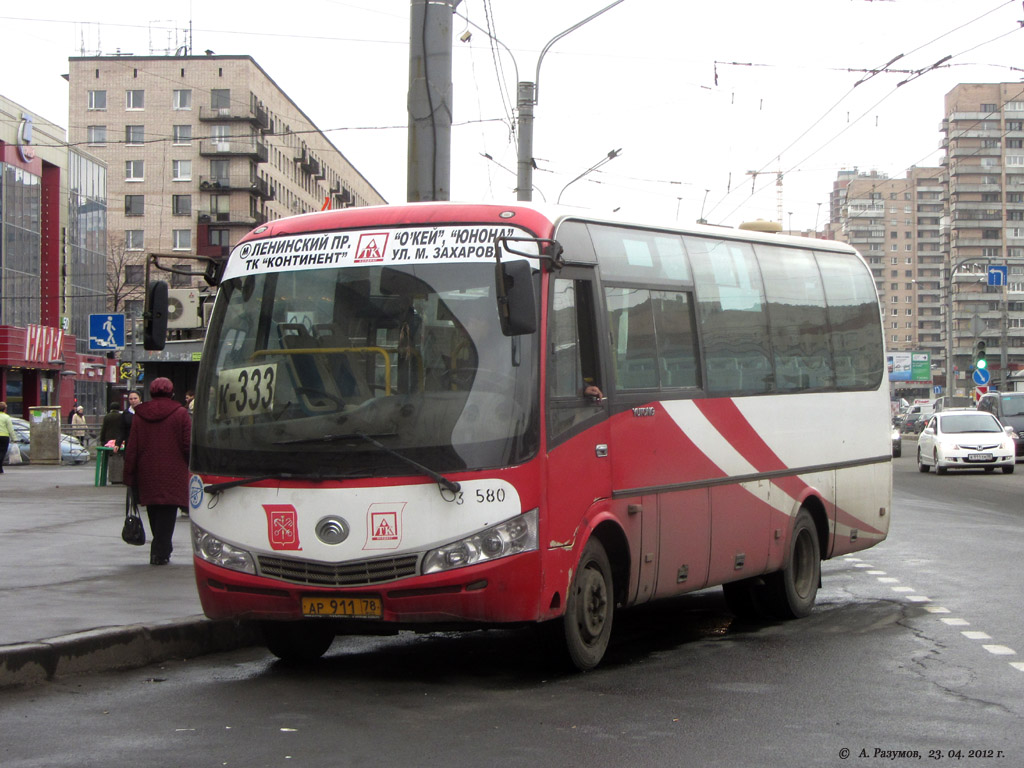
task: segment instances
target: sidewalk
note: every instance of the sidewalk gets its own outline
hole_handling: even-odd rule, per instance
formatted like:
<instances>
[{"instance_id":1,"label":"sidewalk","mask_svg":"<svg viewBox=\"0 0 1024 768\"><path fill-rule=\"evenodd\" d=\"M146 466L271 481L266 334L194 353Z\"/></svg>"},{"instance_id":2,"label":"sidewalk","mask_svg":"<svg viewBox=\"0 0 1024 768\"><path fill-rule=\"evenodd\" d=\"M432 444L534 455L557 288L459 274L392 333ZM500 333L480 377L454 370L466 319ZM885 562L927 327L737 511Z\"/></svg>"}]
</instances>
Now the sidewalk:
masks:
<instances>
[{"instance_id":1,"label":"sidewalk","mask_svg":"<svg viewBox=\"0 0 1024 768\"><path fill-rule=\"evenodd\" d=\"M121 541L125 486L94 487L95 464L76 466L19 465L5 467L0 479L0 687L43 681L62 674L141 666L168 658L193 656L257 643L255 630L250 625L204 619L195 586L188 518L179 516L174 537L174 552L169 566L149 566L149 545L135 548Z\"/></svg>"}]
</instances>

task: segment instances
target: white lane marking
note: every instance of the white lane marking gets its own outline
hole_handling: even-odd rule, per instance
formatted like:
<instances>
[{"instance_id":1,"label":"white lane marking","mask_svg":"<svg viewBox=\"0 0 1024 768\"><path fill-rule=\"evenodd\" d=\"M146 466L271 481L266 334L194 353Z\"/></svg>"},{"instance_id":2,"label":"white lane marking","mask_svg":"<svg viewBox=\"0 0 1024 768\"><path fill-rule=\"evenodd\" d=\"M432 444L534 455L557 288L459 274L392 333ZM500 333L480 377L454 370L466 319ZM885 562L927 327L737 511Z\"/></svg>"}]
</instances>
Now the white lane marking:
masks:
<instances>
[{"instance_id":1,"label":"white lane marking","mask_svg":"<svg viewBox=\"0 0 1024 768\"><path fill-rule=\"evenodd\" d=\"M1020 671L1024 672L1024 662L1009 662L1010 666Z\"/></svg>"},{"instance_id":2,"label":"white lane marking","mask_svg":"<svg viewBox=\"0 0 1024 768\"><path fill-rule=\"evenodd\" d=\"M990 635L984 632L980 631L962 631L961 634L967 638L973 640L989 640L993 638Z\"/></svg>"},{"instance_id":3,"label":"white lane marking","mask_svg":"<svg viewBox=\"0 0 1024 768\"><path fill-rule=\"evenodd\" d=\"M969 622L967 620L960 618L942 618L941 621L946 624L952 626L969 626Z\"/></svg>"},{"instance_id":4,"label":"white lane marking","mask_svg":"<svg viewBox=\"0 0 1024 768\"><path fill-rule=\"evenodd\" d=\"M1016 651L1004 645L999 645L993 644L991 645L983 645L982 647L989 652L995 655L1016 655Z\"/></svg>"},{"instance_id":5,"label":"white lane marking","mask_svg":"<svg viewBox=\"0 0 1024 768\"><path fill-rule=\"evenodd\" d=\"M891 590L898 593L908 593L917 591L914 588L905 586L897 586L895 587L891 587Z\"/></svg>"},{"instance_id":6,"label":"white lane marking","mask_svg":"<svg viewBox=\"0 0 1024 768\"><path fill-rule=\"evenodd\" d=\"M945 614L952 612L948 609L940 606L926 606L925 610L931 613L938 614ZM942 620L945 621L945 619Z\"/></svg>"},{"instance_id":7,"label":"white lane marking","mask_svg":"<svg viewBox=\"0 0 1024 768\"><path fill-rule=\"evenodd\" d=\"M877 579L881 583L897 583L900 579L893 577L881 577Z\"/></svg>"}]
</instances>

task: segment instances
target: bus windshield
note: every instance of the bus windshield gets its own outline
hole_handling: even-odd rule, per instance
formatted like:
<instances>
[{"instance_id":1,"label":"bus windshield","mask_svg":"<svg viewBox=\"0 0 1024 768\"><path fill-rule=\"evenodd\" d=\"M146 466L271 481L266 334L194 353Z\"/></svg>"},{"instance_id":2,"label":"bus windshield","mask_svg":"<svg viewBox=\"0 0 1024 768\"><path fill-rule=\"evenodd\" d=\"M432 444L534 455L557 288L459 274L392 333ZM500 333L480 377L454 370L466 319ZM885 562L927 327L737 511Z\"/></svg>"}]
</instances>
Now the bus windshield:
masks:
<instances>
[{"instance_id":1,"label":"bus windshield","mask_svg":"<svg viewBox=\"0 0 1024 768\"><path fill-rule=\"evenodd\" d=\"M409 475L409 459L438 472L509 466L526 460L537 451L539 439L537 355L533 336L506 337L501 334L495 300L493 263L384 265L256 273L232 278L222 283L204 353L203 378L198 382L192 459L194 471L231 476L281 475L335 477Z\"/></svg>"}]
</instances>

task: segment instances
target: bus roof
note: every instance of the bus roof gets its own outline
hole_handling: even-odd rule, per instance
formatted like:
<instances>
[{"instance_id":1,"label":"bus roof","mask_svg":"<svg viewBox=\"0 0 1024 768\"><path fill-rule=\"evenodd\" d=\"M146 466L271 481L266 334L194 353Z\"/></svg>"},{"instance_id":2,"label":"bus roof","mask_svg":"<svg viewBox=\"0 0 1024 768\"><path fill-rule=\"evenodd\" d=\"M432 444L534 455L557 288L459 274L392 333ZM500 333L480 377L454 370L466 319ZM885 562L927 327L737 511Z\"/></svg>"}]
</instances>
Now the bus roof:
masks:
<instances>
[{"instance_id":1,"label":"bus roof","mask_svg":"<svg viewBox=\"0 0 1024 768\"><path fill-rule=\"evenodd\" d=\"M635 220L583 209L519 202L509 204L450 202L445 201L367 206L308 213L270 221L256 228L240 239L236 245L253 239L316 232L326 232L349 229L411 225L428 225L433 223L490 224L503 223L523 227L542 237L549 236L562 221L574 220L720 238L847 252L855 251L850 245L836 241L814 239L775 233L702 224L681 225L651 220Z\"/></svg>"}]
</instances>

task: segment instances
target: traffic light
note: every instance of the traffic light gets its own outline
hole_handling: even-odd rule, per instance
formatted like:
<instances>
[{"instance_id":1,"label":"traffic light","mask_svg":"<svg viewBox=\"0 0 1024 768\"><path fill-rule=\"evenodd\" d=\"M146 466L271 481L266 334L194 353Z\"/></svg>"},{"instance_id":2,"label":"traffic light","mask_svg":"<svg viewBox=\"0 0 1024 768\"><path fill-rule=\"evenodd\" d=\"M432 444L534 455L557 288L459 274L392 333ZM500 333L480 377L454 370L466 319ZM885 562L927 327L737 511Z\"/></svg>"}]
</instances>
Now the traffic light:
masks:
<instances>
[{"instance_id":1,"label":"traffic light","mask_svg":"<svg viewBox=\"0 0 1024 768\"><path fill-rule=\"evenodd\" d=\"M974 364L976 369L987 369L986 350L986 341L977 341L975 349Z\"/></svg>"}]
</instances>

